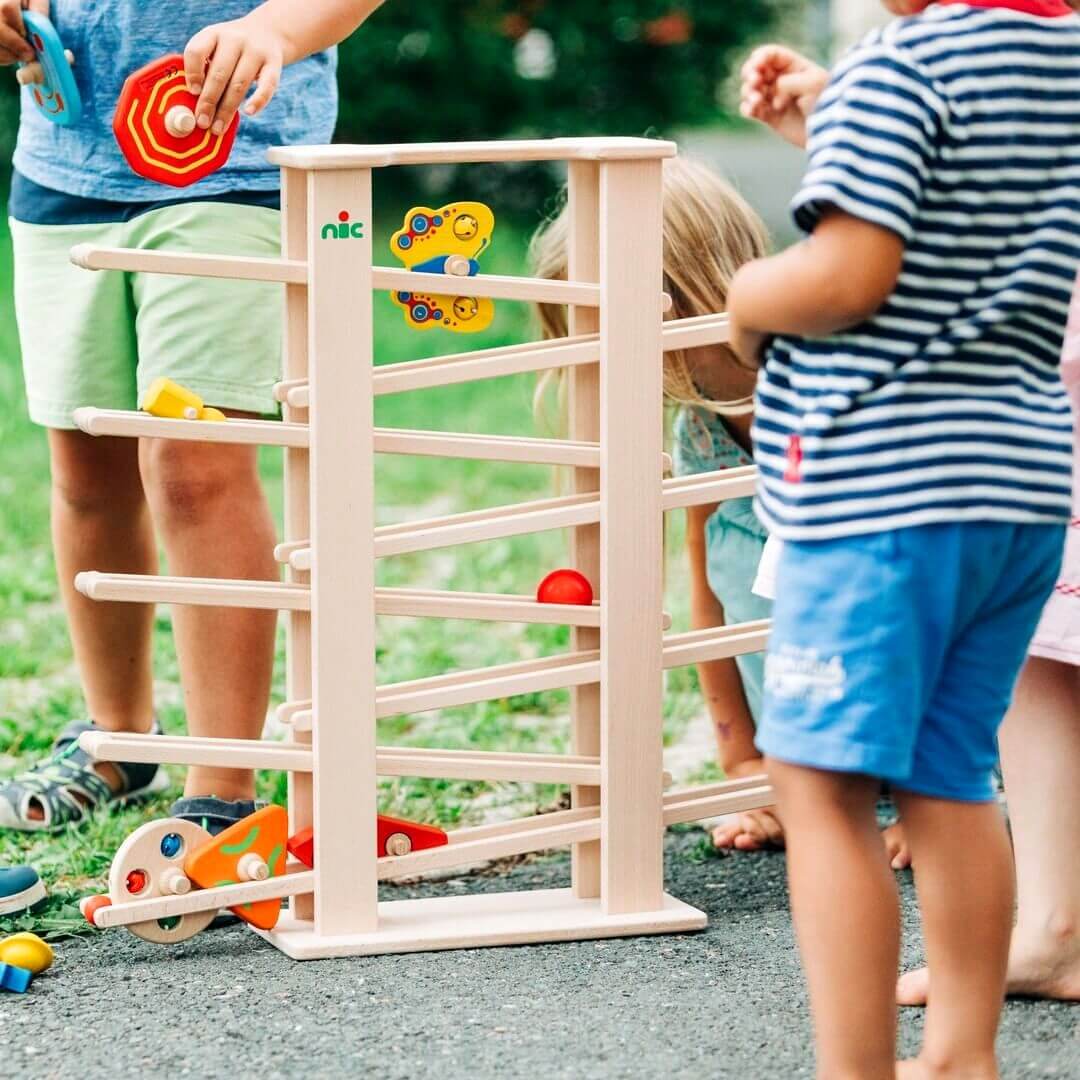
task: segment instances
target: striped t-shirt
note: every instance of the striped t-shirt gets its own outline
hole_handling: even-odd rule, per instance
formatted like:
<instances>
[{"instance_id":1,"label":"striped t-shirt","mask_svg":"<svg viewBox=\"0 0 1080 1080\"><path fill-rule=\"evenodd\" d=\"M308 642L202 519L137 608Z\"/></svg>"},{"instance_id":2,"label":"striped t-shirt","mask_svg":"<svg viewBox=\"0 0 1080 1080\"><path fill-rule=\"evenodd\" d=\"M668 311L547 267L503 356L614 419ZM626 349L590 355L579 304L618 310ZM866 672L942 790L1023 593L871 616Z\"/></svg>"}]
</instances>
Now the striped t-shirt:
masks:
<instances>
[{"instance_id":1,"label":"striped t-shirt","mask_svg":"<svg viewBox=\"0 0 1080 1080\"><path fill-rule=\"evenodd\" d=\"M895 231L907 245L897 287L876 317L854 329L825 338L779 337L770 345L759 381L754 440L761 476L757 511L772 533L789 540L816 540L952 520L1062 522L1070 515L1072 417L1058 368L1072 287L1080 261L1080 22L1060 0L983 3L942 3L873 33L842 60L809 123L809 169L792 208L797 222L808 233L830 207ZM1027 13L1039 9L1062 12L1051 17Z\"/></svg>"}]
</instances>

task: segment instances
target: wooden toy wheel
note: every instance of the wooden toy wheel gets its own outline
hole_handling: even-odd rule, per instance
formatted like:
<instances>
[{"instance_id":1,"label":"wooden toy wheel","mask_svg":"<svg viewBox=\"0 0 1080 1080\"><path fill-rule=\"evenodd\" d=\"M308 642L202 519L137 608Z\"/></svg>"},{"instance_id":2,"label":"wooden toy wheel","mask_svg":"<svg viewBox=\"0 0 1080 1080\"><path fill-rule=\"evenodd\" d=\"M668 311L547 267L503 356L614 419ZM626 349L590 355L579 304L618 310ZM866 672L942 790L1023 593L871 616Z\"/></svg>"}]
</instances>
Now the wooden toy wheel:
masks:
<instances>
[{"instance_id":1,"label":"wooden toy wheel","mask_svg":"<svg viewBox=\"0 0 1080 1080\"><path fill-rule=\"evenodd\" d=\"M194 823L179 819L162 819L142 826L127 838L116 853L109 873L109 897L114 908L136 900L185 895L194 887L182 869L185 857L213 839L207 831ZM140 938L154 943L169 944L187 940L206 928L215 919L216 911L192 913L128 925L126 929Z\"/></svg>"},{"instance_id":2,"label":"wooden toy wheel","mask_svg":"<svg viewBox=\"0 0 1080 1080\"><path fill-rule=\"evenodd\" d=\"M407 854L412 850L412 842L409 836L401 832L395 832L388 837L385 844L385 854L391 856L399 856Z\"/></svg>"}]
</instances>

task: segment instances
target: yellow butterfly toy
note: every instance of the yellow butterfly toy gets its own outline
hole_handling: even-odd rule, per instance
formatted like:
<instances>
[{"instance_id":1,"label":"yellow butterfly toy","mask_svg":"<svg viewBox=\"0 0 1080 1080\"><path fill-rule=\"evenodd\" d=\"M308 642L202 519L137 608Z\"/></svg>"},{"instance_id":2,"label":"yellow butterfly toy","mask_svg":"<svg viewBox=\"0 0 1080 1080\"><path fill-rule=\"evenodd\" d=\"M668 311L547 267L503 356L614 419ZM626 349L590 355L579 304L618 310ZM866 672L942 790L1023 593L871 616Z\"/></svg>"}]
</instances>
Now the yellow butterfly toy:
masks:
<instances>
[{"instance_id":1,"label":"yellow butterfly toy","mask_svg":"<svg viewBox=\"0 0 1080 1080\"><path fill-rule=\"evenodd\" d=\"M415 207L407 213L402 228L391 237L391 251L410 271L459 277L473 277L479 272L478 256L490 245L495 223L494 214L488 206L477 202L455 202L436 210L426 207ZM474 333L489 328L494 316L494 304L489 298L411 291L391 292L392 301L404 311L407 324L414 328L426 330L437 326L457 333Z\"/></svg>"}]
</instances>

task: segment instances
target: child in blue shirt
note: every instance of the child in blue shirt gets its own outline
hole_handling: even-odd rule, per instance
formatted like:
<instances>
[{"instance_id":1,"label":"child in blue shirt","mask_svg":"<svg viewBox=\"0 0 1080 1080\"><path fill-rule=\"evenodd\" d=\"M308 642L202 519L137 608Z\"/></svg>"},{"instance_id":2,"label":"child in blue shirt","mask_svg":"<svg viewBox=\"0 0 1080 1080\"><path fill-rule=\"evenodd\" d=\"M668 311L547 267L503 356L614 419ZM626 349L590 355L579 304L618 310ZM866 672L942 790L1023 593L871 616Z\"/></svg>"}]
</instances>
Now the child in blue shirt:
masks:
<instances>
[{"instance_id":1,"label":"child in blue shirt","mask_svg":"<svg viewBox=\"0 0 1080 1080\"><path fill-rule=\"evenodd\" d=\"M274 411L271 388L279 373L280 290L276 286L137 274L89 274L70 265L68 251L76 243L273 256L278 253L278 171L265 161L265 150L275 144L329 142L337 107L332 47L378 6L379 0L216 0L179 0L157 4L126 0L56 0L52 3L0 0L0 65L32 59L22 25L22 6L48 14L75 60L74 71L85 107L75 126L57 127L38 113L24 93L9 211L15 255L16 306L30 417L48 430L53 490L52 525L57 571L90 718L72 722L59 736L52 755L27 772L0 783L0 826L26 830L61 829L97 806L159 790L164 779L155 765L93 763L78 746L78 736L93 725L113 731L152 731L151 605L93 603L73 590L74 575L88 569L149 574L157 571L159 538L173 575L275 580L274 525L258 478L255 448L149 439L94 438L75 429L71 412L80 405L131 410L154 377L166 374L233 416ZM191 734L250 739L259 737L268 705L276 616L271 612L178 606L172 617ZM197 123L219 131L242 105L244 114L230 159L221 170L180 193L134 175L118 149L110 125L124 78L148 62L183 48L189 90L200 94ZM177 815L195 817L214 830L253 810L253 776L248 770L191 768Z\"/></svg>"},{"instance_id":2,"label":"child in blue shirt","mask_svg":"<svg viewBox=\"0 0 1080 1080\"><path fill-rule=\"evenodd\" d=\"M809 239L779 256L750 265L735 279L730 300L736 347L745 359L763 358L753 438L762 476L757 508L771 531L783 540L759 745L766 754L787 831L793 908L814 1011L820 1074L835 1077L997 1076L994 1041L1005 982L1013 899L1012 860L991 780L998 729L1041 611L1056 579L1070 506L1072 417L1058 368L1072 285L1080 259L1080 22L1062 0L970 0L964 3L891 0L889 10L910 15L871 35L839 64L809 121L809 169L793 210ZM921 1056L893 1071L898 923L895 890L874 829L874 800L882 779L897 792L916 867L932 990Z\"/></svg>"}]
</instances>

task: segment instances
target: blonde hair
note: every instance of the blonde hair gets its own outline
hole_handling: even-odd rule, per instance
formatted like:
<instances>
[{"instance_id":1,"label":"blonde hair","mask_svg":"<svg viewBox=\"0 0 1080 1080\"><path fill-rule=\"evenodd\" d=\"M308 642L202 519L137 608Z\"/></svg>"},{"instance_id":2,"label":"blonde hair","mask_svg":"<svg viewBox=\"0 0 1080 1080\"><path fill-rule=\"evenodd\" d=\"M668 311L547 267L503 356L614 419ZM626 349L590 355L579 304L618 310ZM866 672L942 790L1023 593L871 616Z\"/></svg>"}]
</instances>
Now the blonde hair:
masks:
<instances>
[{"instance_id":1,"label":"blonde hair","mask_svg":"<svg viewBox=\"0 0 1080 1080\"><path fill-rule=\"evenodd\" d=\"M741 266L768 253L768 232L759 216L729 183L709 167L685 157L664 160L663 193L664 290L672 297L671 319L725 312L730 281ZM718 401L705 398L693 378L693 366L685 350L664 354L664 392L671 401L697 406L722 415L737 415L752 412L752 395L743 394L730 400ZM569 216L565 201L561 209L539 228L529 247L534 274L540 278L566 280L568 275ZM546 339L568 335L566 308L556 305L537 305L541 333ZM560 380L559 391L562 395L561 373L548 373L537 383L536 402L538 411L554 377ZM727 346L719 346L725 362L745 376L749 370Z\"/></svg>"}]
</instances>

